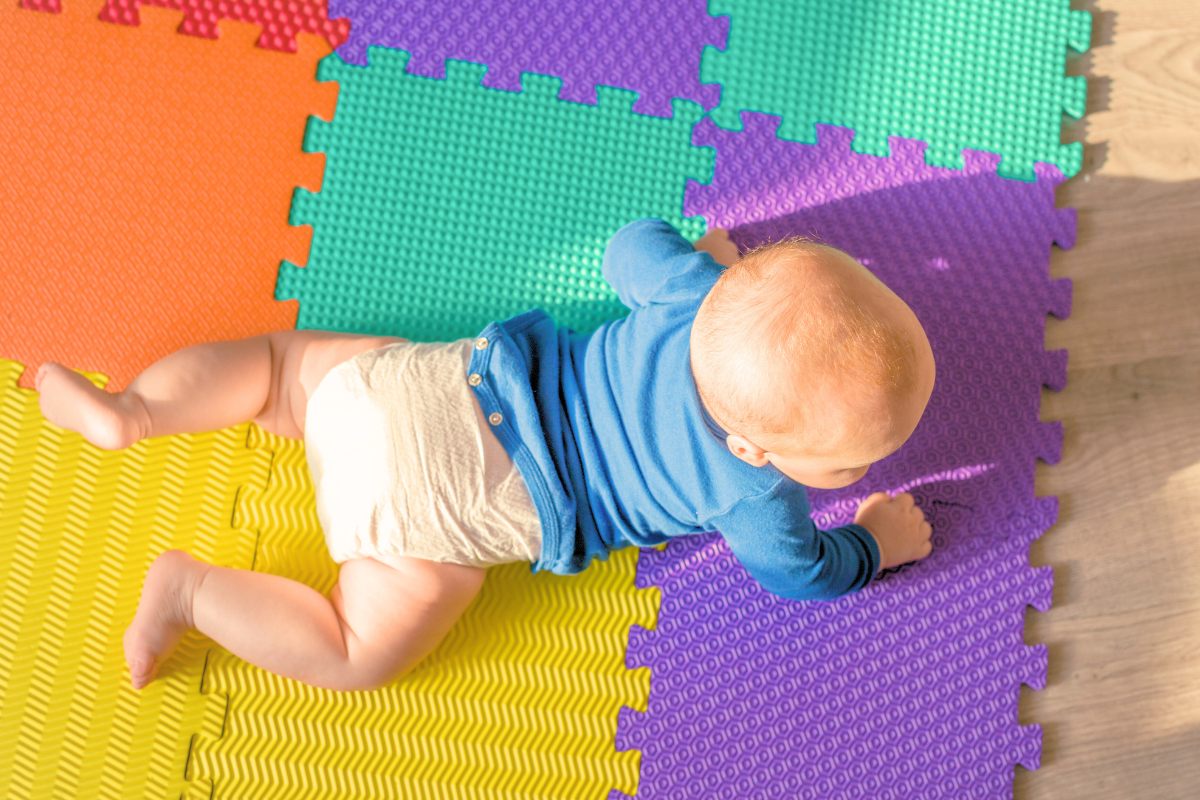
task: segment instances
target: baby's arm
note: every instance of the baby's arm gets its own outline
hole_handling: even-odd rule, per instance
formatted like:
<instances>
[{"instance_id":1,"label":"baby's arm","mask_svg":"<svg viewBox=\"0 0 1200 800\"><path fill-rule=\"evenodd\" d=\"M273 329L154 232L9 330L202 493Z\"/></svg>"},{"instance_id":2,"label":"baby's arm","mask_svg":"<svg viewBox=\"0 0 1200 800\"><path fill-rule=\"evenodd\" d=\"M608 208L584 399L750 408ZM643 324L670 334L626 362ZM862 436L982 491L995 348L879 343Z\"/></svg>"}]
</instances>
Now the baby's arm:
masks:
<instances>
[{"instance_id":1,"label":"baby's arm","mask_svg":"<svg viewBox=\"0 0 1200 800\"><path fill-rule=\"evenodd\" d=\"M875 492L866 498L860 505L854 521L873 535L880 551L880 570L928 557L931 552L931 527L920 508L915 505L912 495L906 492L893 497L884 492Z\"/></svg>"},{"instance_id":2,"label":"baby's arm","mask_svg":"<svg viewBox=\"0 0 1200 800\"><path fill-rule=\"evenodd\" d=\"M736 244L729 239L728 231L720 228L712 228L693 244L696 250L709 253L718 264L727 267L731 266L740 259L740 253Z\"/></svg>"}]
</instances>

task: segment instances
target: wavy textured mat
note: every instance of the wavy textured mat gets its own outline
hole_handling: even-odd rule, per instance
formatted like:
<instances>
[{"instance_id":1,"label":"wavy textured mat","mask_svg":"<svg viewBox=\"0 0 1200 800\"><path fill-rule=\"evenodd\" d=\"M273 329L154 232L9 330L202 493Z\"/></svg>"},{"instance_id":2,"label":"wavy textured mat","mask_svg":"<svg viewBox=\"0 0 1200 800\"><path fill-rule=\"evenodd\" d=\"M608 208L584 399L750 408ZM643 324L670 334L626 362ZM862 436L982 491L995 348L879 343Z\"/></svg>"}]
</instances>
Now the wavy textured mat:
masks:
<instances>
[{"instance_id":1,"label":"wavy textured mat","mask_svg":"<svg viewBox=\"0 0 1200 800\"><path fill-rule=\"evenodd\" d=\"M646 670L629 671L623 666L626 637L631 624L654 625L658 591L634 589L635 552L627 551L579 576L532 575L527 565L516 564L490 569L481 594L436 650L405 678L377 692L340 693L315 689L263 672L219 650L208 661L203 692L228 699L229 713L220 736L202 735L191 753L187 770L197 797L236 798L432 798L603 797L611 787L636 791L640 754L612 749L620 706L645 708L650 676ZM239 494L233 521L260 533L254 569L285 575L327 591L336 581L337 568L326 553L301 443L272 436L254 426L249 446L275 453L265 491L252 486Z\"/></svg>"},{"instance_id":2,"label":"wavy textured mat","mask_svg":"<svg viewBox=\"0 0 1200 800\"><path fill-rule=\"evenodd\" d=\"M1081 52L1089 46L1091 14L1069 9L1069 0L957 0L953 2L849 0L833 3L810 0L710 0L709 13L731 15L728 46L724 52L707 47L701 61L700 80L722 84L721 102L711 116L722 128L739 129L739 111L749 110L782 115L781 138L815 143L815 122L851 127L857 132L852 146L857 152L887 155L888 136L897 135L929 142L926 158L933 165L961 168L964 147L1001 154L1000 174L1033 181L1035 161L1056 164L1068 178L1078 172L1082 162L1082 144L1060 144L1062 112L1079 118L1085 111L1086 79L1064 75L1067 46Z\"/></svg>"},{"instance_id":3,"label":"wavy textured mat","mask_svg":"<svg viewBox=\"0 0 1200 800\"><path fill-rule=\"evenodd\" d=\"M638 91L635 112L670 117L673 98L691 99L709 110L719 101L720 87L699 84L700 56L706 44L725 47L727 19L709 17L703 0L568 0L554 4L529 0L411 0L401 3L384 0L331 0L330 12L351 19L350 36L337 53L349 64L366 65L368 46L377 45L403 49L413 54L406 68L413 74L441 78L446 58L488 64L484 86L515 91L520 89L522 71L562 77L561 99L584 103L596 102L596 86L603 85Z\"/></svg>"},{"instance_id":4,"label":"wavy textured mat","mask_svg":"<svg viewBox=\"0 0 1200 800\"><path fill-rule=\"evenodd\" d=\"M23 365L0 358L0 753L0 797L16 800L51 798L178 797L184 786L183 769L192 735L218 735L225 708L221 699L199 693L205 653L212 642L192 631L153 684L141 693L130 689L122 651L122 635L134 612L145 571L154 557L168 548L183 548L212 563L250 568L257 534L247 527L231 523L230 511L238 485L265 485L271 454L246 448L247 425L203 435L157 438L118 453L101 451L44 421L34 392L14 386ZM103 375L85 373L97 386L105 386Z\"/></svg>"},{"instance_id":5,"label":"wavy textured mat","mask_svg":"<svg viewBox=\"0 0 1200 800\"><path fill-rule=\"evenodd\" d=\"M1068 248L1074 242L1075 212L1054 207L1054 188L1063 178L1056 168L1041 164L1038 182L1011 181L995 175L996 156L968 151L962 171L927 166L922 143L893 138L891 158L857 154L850 149L851 130L822 126L815 147L776 139L777 118L747 113L743 132L722 131L707 121L697 127L696 142L716 146L719 154L712 186L691 185L684 208L732 231L742 247L792 234L813 235L856 256L912 306L928 332L937 361L938 381L927 413L909 443L847 490L810 492L819 525L849 522L858 500L877 490L912 490L934 525L934 553L925 561L897 570L858 593L827 603L788 602L760 590L717 535L672 542L664 552L642 552L637 585L661 587L663 594L657 631L631 633L628 665L651 667L652 683L648 713L623 712L616 746L643 750L641 798L948 798L1011 798L1014 762L1036 769L1040 759L1041 728L1017 725L1018 685L1044 686L1047 648L1023 644L1024 607L1049 608L1053 571L1028 566L1028 546L1056 519L1057 501L1033 496L1035 459L1058 460L1062 426L1037 420L1041 387L1063 388L1066 353L1043 350L1045 315L1069 312L1070 283L1048 278L1051 242Z\"/></svg>"},{"instance_id":6,"label":"wavy textured mat","mask_svg":"<svg viewBox=\"0 0 1200 800\"><path fill-rule=\"evenodd\" d=\"M154 683L139 694L128 687L120 637L133 615L146 567L163 550L180 547L210 562L286 575L328 592L338 572L325 550L301 442L273 437L250 423L210 434L158 438L118 453L105 453L44 422L34 393L14 386L22 364L0 361L0 750L13 756L0 761L0 796L8 798L186 796L191 798L516 797L602 797L611 788L636 791L640 754L612 750L620 706L645 709L649 672L624 668L625 637L631 625L654 626L658 593L633 587L636 554L630 550L577 577L533 576L524 564L492 569L478 599L437 649L409 676L378 692L337 693L312 689L250 667L193 631ZM85 372L100 387L104 377Z\"/></svg>"},{"instance_id":7,"label":"wavy textured mat","mask_svg":"<svg viewBox=\"0 0 1200 800\"><path fill-rule=\"evenodd\" d=\"M525 73L520 94L487 88L479 84L484 66L448 60L444 81L407 75L408 52L372 47L370 67L348 66L335 54L320 62L317 79L340 81L339 104L332 123L311 119L303 147L328 154L322 192L296 191L290 220L315 229L308 264L302 269L285 262L280 268L275 299L300 299L297 328L319 328L437 340L472 336L492 321L541 305L562 325L584 330L627 312L599 272L600 258L611 234L633 218L661 215L694 240L703 232L703 220L680 215L682 194L689 176L706 182L711 175L713 151L690 146L691 129L703 111L692 101L674 100L675 116L665 119L631 113L634 93L602 86L596 106L559 101L559 79Z\"/></svg>"},{"instance_id":8,"label":"wavy textured mat","mask_svg":"<svg viewBox=\"0 0 1200 800\"><path fill-rule=\"evenodd\" d=\"M72 0L61 15L18 9L15 0L0 0L0 164L0 258L8 284L21 290L0 292L0 355L35 366L18 384L31 390L36 366L46 359L106 373L120 389L147 365L177 349L206 340L236 338L294 326L297 307L270 299L280 259L305 260L311 232L287 225L287 211L295 184L319 189L324 159L301 152L306 114L333 115L338 87L314 81L317 60L330 51L325 41L303 36L297 56L254 48L255 28L241 23L226 23L218 42L176 35L179 13L150 8L137 29L98 22L101 0Z\"/></svg>"}]
</instances>

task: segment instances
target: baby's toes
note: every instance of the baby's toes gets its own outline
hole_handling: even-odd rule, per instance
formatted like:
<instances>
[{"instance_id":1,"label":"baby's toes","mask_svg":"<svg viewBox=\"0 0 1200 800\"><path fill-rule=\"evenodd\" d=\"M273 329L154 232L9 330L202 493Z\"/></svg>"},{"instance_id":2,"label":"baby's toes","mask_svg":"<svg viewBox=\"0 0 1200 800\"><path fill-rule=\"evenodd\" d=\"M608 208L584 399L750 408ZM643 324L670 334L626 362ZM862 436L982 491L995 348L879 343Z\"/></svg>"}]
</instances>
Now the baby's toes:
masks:
<instances>
[{"instance_id":1,"label":"baby's toes","mask_svg":"<svg viewBox=\"0 0 1200 800\"><path fill-rule=\"evenodd\" d=\"M126 630L123 640L123 648L132 686L136 689L140 689L151 682L157 674L157 659L144 633L136 620Z\"/></svg>"},{"instance_id":2,"label":"baby's toes","mask_svg":"<svg viewBox=\"0 0 1200 800\"><path fill-rule=\"evenodd\" d=\"M55 362L44 362L40 367L35 377L35 390L40 393L41 391L41 385L45 376L50 370Z\"/></svg>"},{"instance_id":3,"label":"baby's toes","mask_svg":"<svg viewBox=\"0 0 1200 800\"><path fill-rule=\"evenodd\" d=\"M131 685L135 689L139 690L153 681L156 676L157 670L157 665L154 659L147 660L138 660L126 662L129 668Z\"/></svg>"}]
</instances>

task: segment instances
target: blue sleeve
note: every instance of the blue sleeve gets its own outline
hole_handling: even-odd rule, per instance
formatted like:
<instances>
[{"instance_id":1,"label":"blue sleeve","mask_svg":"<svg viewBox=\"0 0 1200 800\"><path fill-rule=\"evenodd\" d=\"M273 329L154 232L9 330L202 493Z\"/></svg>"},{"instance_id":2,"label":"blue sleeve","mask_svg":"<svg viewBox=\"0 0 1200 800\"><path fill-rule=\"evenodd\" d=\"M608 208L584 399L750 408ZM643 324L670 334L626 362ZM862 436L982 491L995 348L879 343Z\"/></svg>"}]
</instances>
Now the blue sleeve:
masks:
<instances>
[{"instance_id":1,"label":"blue sleeve","mask_svg":"<svg viewBox=\"0 0 1200 800\"><path fill-rule=\"evenodd\" d=\"M784 480L763 495L740 502L723 514L710 520L708 525L720 531L737 559L765 589L782 597L798 600L829 600L863 588L879 569L880 555L874 537L862 526L849 525L826 531L818 529L809 516L810 510L803 487Z\"/></svg>"},{"instance_id":2,"label":"blue sleeve","mask_svg":"<svg viewBox=\"0 0 1200 800\"><path fill-rule=\"evenodd\" d=\"M700 292L707 293L723 269L707 252L698 252L673 226L661 219L647 218L625 225L612 236L606 248L602 263L602 274L626 307L634 309L655 303L669 303L686 299Z\"/></svg>"}]
</instances>

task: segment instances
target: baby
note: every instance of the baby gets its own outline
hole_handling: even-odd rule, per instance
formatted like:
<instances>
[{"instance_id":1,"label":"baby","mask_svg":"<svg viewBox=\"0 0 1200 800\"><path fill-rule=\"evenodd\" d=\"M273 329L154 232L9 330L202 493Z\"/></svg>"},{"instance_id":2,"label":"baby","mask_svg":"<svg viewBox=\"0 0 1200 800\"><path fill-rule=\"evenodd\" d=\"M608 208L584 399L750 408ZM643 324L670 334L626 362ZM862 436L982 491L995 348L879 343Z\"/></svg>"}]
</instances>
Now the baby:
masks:
<instances>
[{"instance_id":1,"label":"baby","mask_svg":"<svg viewBox=\"0 0 1200 800\"><path fill-rule=\"evenodd\" d=\"M795 600L832 598L862 588L880 570L929 555L930 527L909 494L874 493L861 503L853 524L823 532L811 522L805 487L836 488L851 484L910 437L931 395L936 369L923 328L907 305L849 256L833 248L793 238L742 255L721 229L711 231L693 246L665 221L650 218L627 225L611 237L602 272L631 313L584 336L559 328L539 309L488 326L476 338L441 344L309 330L291 330L185 348L152 365L118 394L99 390L81 375L50 361L35 378L46 419L112 451L146 438L219 429L251 420L276 435L304 440L326 544L342 571L328 599L304 584L279 576L211 565L169 550L152 562L123 645L134 688L146 685L186 631L195 627L237 656L274 673L318 687L343 690L379 688L412 668L435 646L475 597L491 564L528 560L534 569L570 575L619 547L655 545L676 536L719 530L742 565L768 590Z\"/></svg>"}]
</instances>

